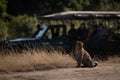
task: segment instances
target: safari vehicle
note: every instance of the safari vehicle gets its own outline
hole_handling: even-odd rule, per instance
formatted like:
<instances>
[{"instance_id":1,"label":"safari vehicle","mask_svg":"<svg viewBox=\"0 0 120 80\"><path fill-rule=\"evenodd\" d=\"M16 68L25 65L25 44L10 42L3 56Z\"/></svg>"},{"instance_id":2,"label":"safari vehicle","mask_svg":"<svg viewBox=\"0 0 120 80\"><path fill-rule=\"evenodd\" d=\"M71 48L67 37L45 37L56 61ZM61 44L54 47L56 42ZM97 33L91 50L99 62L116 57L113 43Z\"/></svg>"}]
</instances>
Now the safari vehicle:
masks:
<instances>
[{"instance_id":1,"label":"safari vehicle","mask_svg":"<svg viewBox=\"0 0 120 80\"><path fill-rule=\"evenodd\" d=\"M55 13L55 14L46 15L41 17L41 19L43 19L43 20L48 20L48 21L54 20L54 21L58 21L59 20L59 21L67 21L70 20L71 22L75 22L75 20L78 20L79 21L89 22L87 26L90 26L89 28L91 28L92 25L97 23L100 23L101 22L104 23L105 26L108 26L107 28L108 28L108 30L111 30L112 28L113 34L112 34L112 40L109 39L105 39L105 40L88 40L84 42L84 47L91 54L91 56L97 55L97 56L106 58L107 55L114 55L114 54L120 54L120 12L111 12L109 11L109 12L102 12L102 11L97 11L97 12L96 11L68 11L68 12ZM91 27L90 24L92 24ZM110 34L111 35L111 34Z\"/></svg>"},{"instance_id":2,"label":"safari vehicle","mask_svg":"<svg viewBox=\"0 0 120 80\"><path fill-rule=\"evenodd\" d=\"M114 25L112 27L115 33L113 37L113 40L109 40L95 41L88 40L84 42L84 48L92 55L90 56L98 55L98 56L102 54L102 57L106 57L106 55L120 54L120 30L117 29L120 29L120 28L116 26L119 26L120 24L120 12L104 12L86 11L67 11L69 12L64 12L58 13L42 16L40 18L41 20L50 21L62 21L60 22L68 21L68 20L72 22L72 21L79 20L89 21L91 24L95 24L95 22L101 20L99 21L104 21L105 25L107 23L109 23L109 21L112 21ZM54 48L58 49L62 49L68 52L73 51L70 48L71 45L70 44L71 40L68 38L67 33L67 26L64 24L59 24L55 25L51 24L53 25L44 25L42 30L35 36L37 37L31 38L21 38L13 40L6 41L2 41L0 44L1 49L5 49L7 48L11 49L12 48L10 47L15 48L25 49L25 47L36 48L40 48L45 46L47 49L48 45L50 49L51 45ZM110 54L105 54L108 53Z\"/></svg>"},{"instance_id":3,"label":"safari vehicle","mask_svg":"<svg viewBox=\"0 0 120 80\"><path fill-rule=\"evenodd\" d=\"M51 50L54 46L54 48L58 46L59 48L59 46L64 47L65 45L65 40L64 40L66 36L66 25L44 25L40 31L39 29L38 35L37 33L34 37L28 38L20 38L11 40L1 41L0 44L0 48L1 52L3 50L14 50L21 51L30 49L43 48L43 47L47 49L47 48L51 48ZM61 31L61 34L59 34L59 31Z\"/></svg>"}]
</instances>

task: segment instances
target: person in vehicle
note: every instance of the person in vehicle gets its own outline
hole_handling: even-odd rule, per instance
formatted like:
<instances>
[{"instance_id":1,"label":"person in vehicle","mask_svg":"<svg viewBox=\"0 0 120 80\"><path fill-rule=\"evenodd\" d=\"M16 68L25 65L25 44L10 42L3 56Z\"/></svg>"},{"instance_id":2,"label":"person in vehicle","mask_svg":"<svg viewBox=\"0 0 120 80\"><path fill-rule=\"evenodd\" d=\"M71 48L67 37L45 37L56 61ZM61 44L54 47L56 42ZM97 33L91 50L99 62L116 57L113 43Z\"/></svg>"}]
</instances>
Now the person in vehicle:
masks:
<instances>
[{"instance_id":1,"label":"person in vehicle","mask_svg":"<svg viewBox=\"0 0 120 80\"><path fill-rule=\"evenodd\" d=\"M68 31L68 35L70 47L70 50L73 50L77 39L77 34L76 36L77 29L76 31L75 26L72 22L70 25L70 30Z\"/></svg>"},{"instance_id":2,"label":"person in vehicle","mask_svg":"<svg viewBox=\"0 0 120 80\"><path fill-rule=\"evenodd\" d=\"M115 35L113 27L112 29L111 27L108 31L107 40L112 41L110 40L114 40L114 35Z\"/></svg>"},{"instance_id":3,"label":"person in vehicle","mask_svg":"<svg viewBox=\"0 0 120 80\"><path fill-rule=\"evenodd\" d=\"M89 39L94 40L105 40L107 37L108 33L108 29L104 27L102 23L101 23L97 26L98 25L94 26L95 28L95 29L91 35L91 38Z\"/></svg>"},{"instance_id":4,"label":"person in vehicle","mask_svg":"<svg viewBox=\"0 0 120 80\"><path fill-rule=\"evenodd\" d=\"M85 23L81 23L78 29L77 30L77 36L78 40L83 42L87 40L89 32L90 31L86 28Z\"/></svg>"},{"instance_id":5,"label":"person in vehicle","mask_svg":"<svg viewBox=\"0 0 120 80\"><path fill-rule=\"evenodd\" d=\"M36 29L37 29L33 35L32 34L32 38L33 38L38 34L40 30L42 30L41 26L39 25L41 24L37 24Z\"/></svg>"},{"instance_id":6,"label":"person in vehicle","mask_svg":"<svg viewBox=\"0 0 120 80\"><path fill-rule=\"evenodd\" d=\"M76 40L76 36L77 38L76 34L77 30L76 31L75 26L72 22L70 25L70 30L68 31L68 35L70 39L75 40Z\"/></svg>"},{"instance_id":7,"label":"person in vehicle","mask_svg":"<svg viewBox=\"0 0 120 80\"><path fill-rule=\"evenodd\" d=\"M97 32L98 25L96 24L95 23L92 27L92 31L91 32L90 37L93 37Z\"/></svg>"},{"instance_id":8,"label":"person in vehicle","mask_svg":"<svg viewBox=\"0 0 120 80\"><path fill-rule=\"evenodd\" d=\"M116 32L118 33L113 33L115 34L111 37L115 40L116 40L120 41L120 25L118 25L117 28Z\"/></svg>"}]
</instances>

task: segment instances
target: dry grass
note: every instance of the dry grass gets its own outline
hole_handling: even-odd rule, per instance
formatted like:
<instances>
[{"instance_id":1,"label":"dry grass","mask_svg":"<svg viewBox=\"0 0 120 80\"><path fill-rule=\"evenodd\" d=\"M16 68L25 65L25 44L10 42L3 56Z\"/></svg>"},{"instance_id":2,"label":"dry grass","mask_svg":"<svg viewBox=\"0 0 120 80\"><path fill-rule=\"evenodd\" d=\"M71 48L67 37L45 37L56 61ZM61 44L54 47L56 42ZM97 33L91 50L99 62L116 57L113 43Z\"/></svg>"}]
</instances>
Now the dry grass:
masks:
<instances>
[{"instance_id":1,"label":"dry grass","mask_svg":"<svg viewBox=\"0 0 120 80\"><path fill-rule=\"evenodd\" d=\"M36 50L38 51L32 50L34 51L31 51L19 54L12 53L8 55L1 55L0 58L0 71L4 71L8 72L15 71L25 71L38 70L49 69L64 67L72 67L73 64L75 64L75 60L71 57L69 55L65 55L64 53L64 55L59 52L59 53L56 51L51 52L49 53L44 51L40 51Z\"/></svg>"},{"instance_id":2,"label":"dry grass","mask_svg":"<svg viewBox=\"0 0 120 80\"><path fill-rule=\"evenodd\" d=\"M120 63L120 56L112 56L108 58L108 61L111 63Z\"/></svg>"}]
</instances>

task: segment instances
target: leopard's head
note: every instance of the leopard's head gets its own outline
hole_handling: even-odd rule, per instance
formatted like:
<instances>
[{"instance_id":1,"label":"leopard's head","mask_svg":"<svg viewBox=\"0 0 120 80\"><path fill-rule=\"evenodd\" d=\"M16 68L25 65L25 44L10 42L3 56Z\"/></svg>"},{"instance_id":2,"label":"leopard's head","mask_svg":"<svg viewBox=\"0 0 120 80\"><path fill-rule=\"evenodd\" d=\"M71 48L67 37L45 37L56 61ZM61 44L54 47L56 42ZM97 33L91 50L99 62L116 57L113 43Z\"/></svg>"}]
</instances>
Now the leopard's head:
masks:
<instances>
[{"instance_id":1,"label":"leopard's head","mask_svg":"<svg viewBox=\"0 0 120 80\"><path fill-rule=\"evenodd\" d=\"M83 42L79 41L77 41L75 47L75 49L82 49L83 47Z\"/></svg>"}]
</instances>

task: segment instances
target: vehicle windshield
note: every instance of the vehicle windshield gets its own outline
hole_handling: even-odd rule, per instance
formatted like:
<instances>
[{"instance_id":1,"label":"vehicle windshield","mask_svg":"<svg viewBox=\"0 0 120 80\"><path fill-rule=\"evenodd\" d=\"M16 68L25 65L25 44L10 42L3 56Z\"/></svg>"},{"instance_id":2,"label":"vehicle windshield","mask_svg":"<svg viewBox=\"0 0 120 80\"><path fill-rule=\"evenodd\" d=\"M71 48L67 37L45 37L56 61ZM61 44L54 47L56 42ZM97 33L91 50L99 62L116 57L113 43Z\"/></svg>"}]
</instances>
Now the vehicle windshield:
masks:
<instances>
[{"instance_id":1,"label":"vehicle windshield","mask_svg":"<svg viewBox=\"0 0 120 80\"><path fill-rule=\"evenodd\" d=\"M42 31L41 29L35 37L36 38L41 38L44 34L46 31L48 27L49 26L44 25L42 28Z\"/></svg>"}]
</instances>

